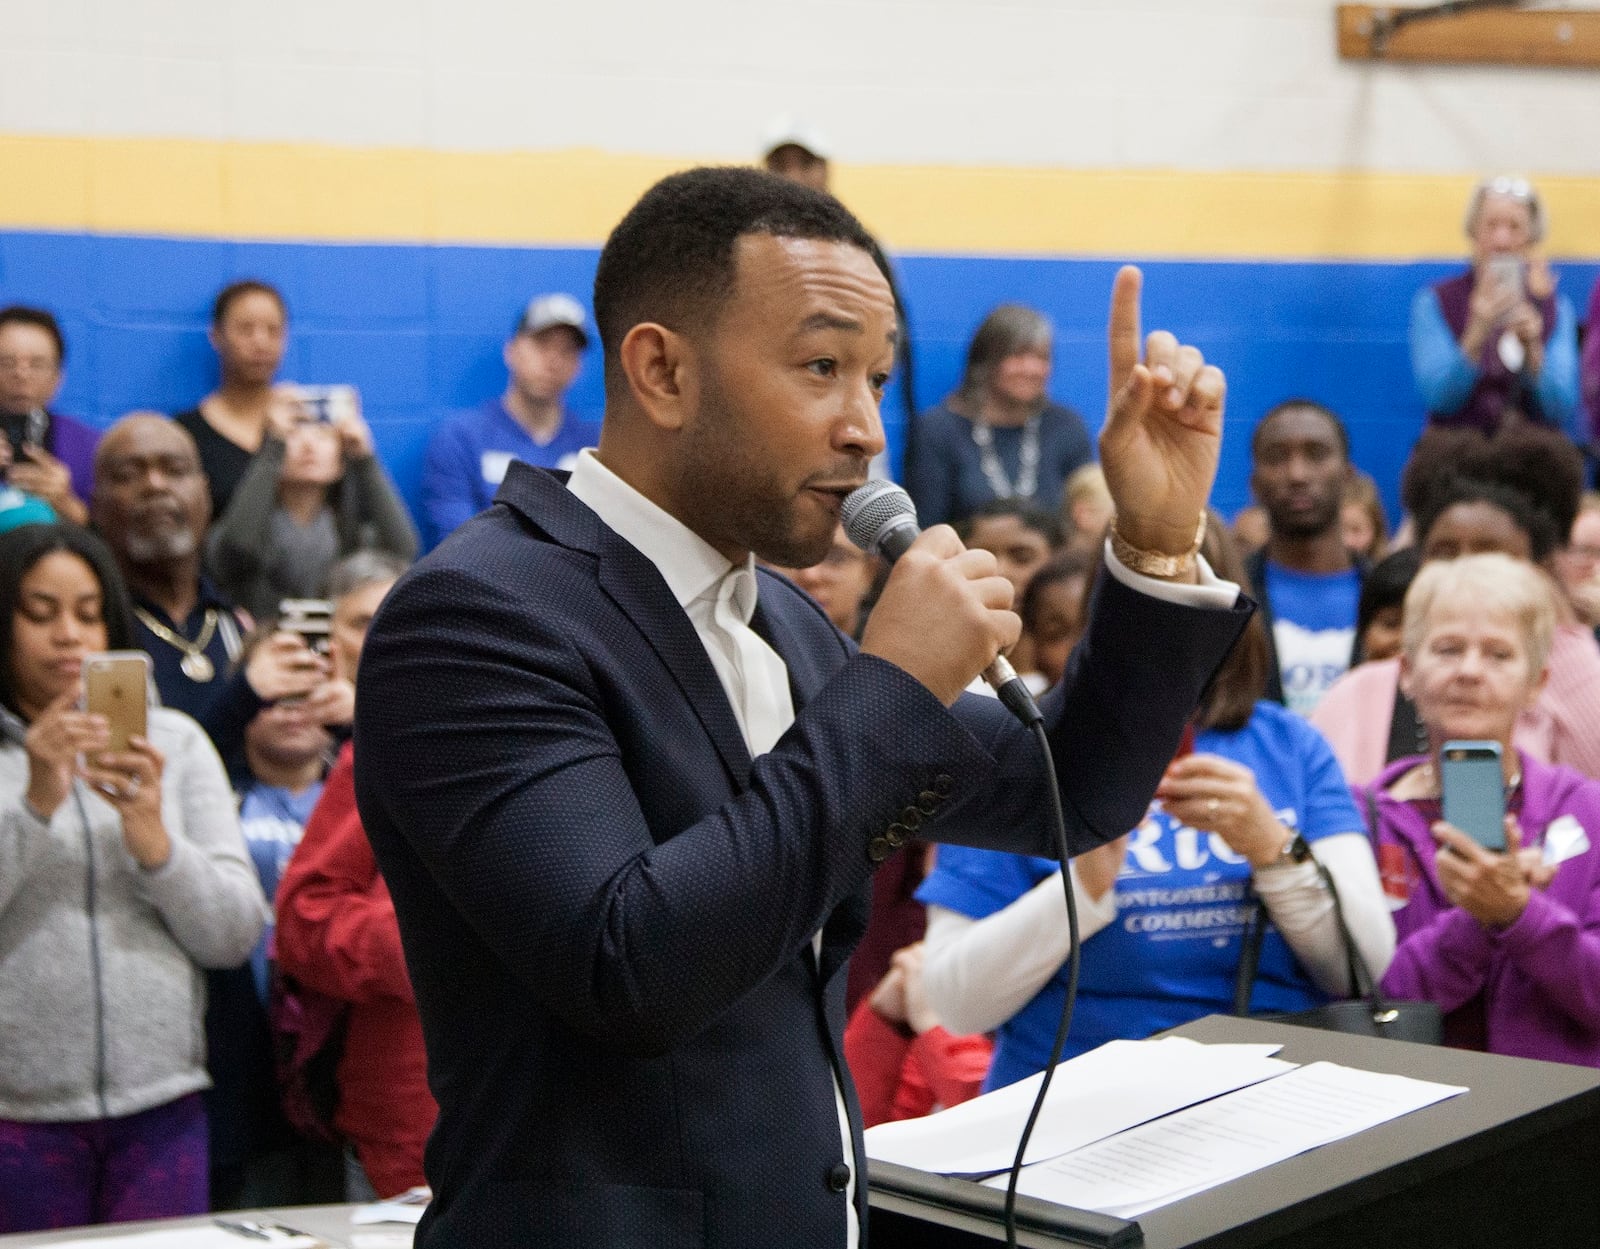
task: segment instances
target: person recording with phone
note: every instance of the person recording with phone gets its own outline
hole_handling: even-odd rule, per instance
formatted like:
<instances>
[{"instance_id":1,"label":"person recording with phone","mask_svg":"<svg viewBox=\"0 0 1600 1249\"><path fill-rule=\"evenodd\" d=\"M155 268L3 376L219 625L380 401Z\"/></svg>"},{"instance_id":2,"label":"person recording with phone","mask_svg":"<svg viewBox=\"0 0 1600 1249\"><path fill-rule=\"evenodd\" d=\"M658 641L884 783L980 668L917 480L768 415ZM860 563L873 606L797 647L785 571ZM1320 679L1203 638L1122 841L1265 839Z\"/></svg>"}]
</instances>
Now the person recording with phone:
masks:
<instances>
[{"instance_id":1,"label":"person recording with phone","mask_svg":"<svg viewBox=\"0 0 1600 1249\"><path fill-rule=\"evenodd\" d=\"M246 852L222 764L201 729L183 713L157 706L144 709L148 732L112 751L112 719L80 707L89 657L133 646L132 622L117 566L101 541L71 525L31 525L0 535L0 925L0 1168L0 1233L200 1213L208 1209L207 1126L199 1092L210 1083L197 1043L205 1003L202 969L237 965L250 953L269 912Z\"/></svg>"},{"instance_id":2,"label":"person recording with phone","mask_svg":"<svg viewBox=\"0 0 1600 1249\"><path fill-rule=\"evenodd\" d=\"M277 958L287 991L320 995L344 1010L347 1023L333 1076L336 1098L327 1127L346 1144L346 1201L368 1201L393 1196L425 1183L423 1151L438 1111L428 1086L424 1040L392 900L357 812L353 781L353 744L346 742L327 777L323 793L286 868L278 892ZM354 680L365 635L378 605L405 569L389 558L365 551L340 562L330 575L328 592L333 604L333 653L335 672Z\"/></svg>"},{"instance_id":3,"label":"person recording with phone","mask_svg":"<svg viewBox=\"0 0 1600 1249\"><path fill-rule=\"evenodd\" d=\"M1265 697L1271 660L1263 620L1257 615L1225 661L1197 712L1194 752L1172 762L1155 793L1156 801L1130 833L1075 857L1068 869L1081 916L1082 963L1080 989L1065 1053L1069 1058L1113 1039L1137 1039L1233 1007L1254 897L1270 917L1249 1002L1256 1011L1299 1011L1351 992L1344 939L1318 862L1334 879L1348 929L1375 975L1385 967L1395 945L1371 852L1343 775L1329 747L1304 719ZM965 846L944 846L917 896L929 906L924 978L929 999L953 1033L998 1030L997 1048L984 1089L1001 1088L1045 1068L1065 997L1069 941L1059 863ZM1212 514L1202 550L1217 575L1245 582L1245 567L1220 515Z\"/></svg>"},{"instance_id":4,"label":"person recording with phone","mask_svg":"<svg viewBox=\"0 0 1600 1249\"><path fill-rule=\"evenodd\" d=\"M236 487L226 510L214 521L208 540L208 564L222 591L260 620L275 615L283 599L307 599L319 595L334 562L361 549L373 549L408 563L418 553L418 535L405 506L378 459L353 387L331 387L307 394L312 388L281 389L269 409L267 430L259 450Z\"/></svg>"},{"instance_id":5,"label":"person recording with phone","mask_svg":"<svg viewBox=\"0 0 1600 1249\"><path fill-rule=\"evenodd\" d=\"M67 343L55 316L43 309L14 305L0 309L0 424L6 437L0 440L0 468L8 485L47 503L61 519L82 525L88 519L85 504L90 492L97 431L83 422L50 409L61 386Z\"/></svg>"},{"instance_id":6,"label":"person recording with phone","mask_svg":"<svg viewBox=\"0 0 1600 1249\"><path fill-rule=\"evenodd\" d=\"M1464 228L1471 245L1470 267L1463 273L1419 291L1413 301L1410 326L1412 371L1432 424L1466 426L1492 436L1506 419L1530 419L1560 428L1582 447L1589 440L1579 410L1579 370L1577 324L1571 301L1556 291L1556 277L1540 250L1548 225L1538 190L1523 178L1499 177L1480 180L1469 199Z\"/></svg>"},{"instance_id":7,"label":"person recording with phone","mask_svg":"<svg viewBox=\"0 0 1600 1249\"><path fill-rule=\"evenodd\" d=\"M844 507L885 445L879 406L897 351L896 303L864 228L833 198L755 170L723 168L676 173L647 190L605 242L593 300L604 356L606 411L598 450L584 450L569 477L513 463L492 508L468 521L395 584L366 641L357 689L355 792L363 824L395 902L441 1110L424 1162L434 1196L416 1231L418 1249L556 1244L724 1249L859 1245L867 1207L860 1119L842 1056L846 959L861 935L873 870L912 835L1045 853L1056 833L1039 741L996 699L962 693L1021 631L994 555L966 549L945 525L908 538L857 646L790 582L755 562L805 568L826 556ZM1224 378L1194 347L1139 328L1140 273L1123 268L1112 293L1110 399L1100 448L1119 517L1078 660L1041 708L1071 847L1082 850L1126 830L1144 809L1200 693L1248 617L1251 604L1194 556L1220 449Z\"/></svg>"},{"instance_id":8,"label":"person recording with phone","mask_svg":"<svg viewBox=\"0 0 1600 1249\"><path fill-rule=\"evenodd\" d=\"M1358 794L1371 816L1380 874L1400 941L1382 986L1392 997L1434 1000L1444 1012L1445 1043L1494 1053L1600 1066L1600 803L1600 784L1564 767L1545 764L1513 744L1513 727L1546 682L1555 615L1547 582L1531 565L1494 552L1427 563L1406 593L1401 682L1427 732L1428 753L1398 759ZM1453 803L1451 769L1465 765L1473 754L1498 754L1503 785ZM1474 828L1478 839L1444 819L1442 805Z\"/></svg>"}]
</instances>

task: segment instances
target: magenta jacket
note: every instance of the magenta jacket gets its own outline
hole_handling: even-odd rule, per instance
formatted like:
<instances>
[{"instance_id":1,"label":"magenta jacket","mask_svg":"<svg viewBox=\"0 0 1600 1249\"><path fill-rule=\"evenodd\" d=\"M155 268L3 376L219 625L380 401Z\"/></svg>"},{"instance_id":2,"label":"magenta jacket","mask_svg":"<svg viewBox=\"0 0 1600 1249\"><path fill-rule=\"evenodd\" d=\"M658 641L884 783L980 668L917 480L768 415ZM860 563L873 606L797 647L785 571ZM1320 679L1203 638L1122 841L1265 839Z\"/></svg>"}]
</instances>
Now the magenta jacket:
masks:
<instances>
[{"instance_id":1,"label":"magenta jacket","mask_svg":"<svg viewBox=\"0 0 1600 1249\"><path fill-rule=\"evenodd\" d=\"M1600 1067L1600 785L1566 768L1549 766L1522 754L1523 805L1519 820L1525 845L1542 846L1548 827L1561 816L1573 816L1589 834L1591 848L1561 863L1549 888L1533 892L1521 917L1504 930L1494 931L1448 903L1433 865L1436 848L1422 814L1385 794L1382 788L1420 760L1404 758L1385 768L1369 789L1377 808L1376 848L1384 887L1394 913L1399 947L1381 985L1393 997L1434 1000L1448 1013L1483 993L1489 1052Z\"/></svg>"}]
</instances>

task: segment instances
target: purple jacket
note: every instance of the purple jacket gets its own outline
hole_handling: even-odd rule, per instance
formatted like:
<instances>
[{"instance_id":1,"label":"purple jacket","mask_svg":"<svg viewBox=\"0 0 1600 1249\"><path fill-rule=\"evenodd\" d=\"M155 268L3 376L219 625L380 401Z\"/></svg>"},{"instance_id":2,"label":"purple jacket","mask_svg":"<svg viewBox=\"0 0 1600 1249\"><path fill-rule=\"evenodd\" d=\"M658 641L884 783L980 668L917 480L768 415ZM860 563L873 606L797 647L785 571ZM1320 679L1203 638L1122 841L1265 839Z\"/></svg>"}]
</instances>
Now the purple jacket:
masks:
<instances>
[{"instance_id":1,"label":"purple jacket","mask_svg":"<svg viewBox=\"0 0 1600 1249\"><path fill-rule=\"evenodd\" d=\"M1561 863L1549 888L1533 891L1522 915L1505 930L1493 931L1447 901L1434 867L1435 846L1426 819L1413 807L1386 794L1383 788L1420 760L1403 758L1386 768L1368 790L1377 805L1376 847L1385 887L1393 907L1399 947L1381 986L1394 997L1434 1000L1448 1013L1483 993L1489 1052L1600 1067L1600 785L1566 768L1545 765L1519 752L1523 771L1520 823L1524 845L1542 846L1547 828L1560 816L1573 815L1592 839L1590 849Z\"/></svg>"},{"instance_id":2,"label":"purple jacket","mask_svg":"<svg viewBox=\"0 0 1600 1249\"><path fill-rule=\"evenodd\" d=\"M89 501L93 485L94 455L100 434L98 430L79 419L51 411L51 452L66 465L70 473L73 492L85 503Z\"/></svg>"}]
</instances>

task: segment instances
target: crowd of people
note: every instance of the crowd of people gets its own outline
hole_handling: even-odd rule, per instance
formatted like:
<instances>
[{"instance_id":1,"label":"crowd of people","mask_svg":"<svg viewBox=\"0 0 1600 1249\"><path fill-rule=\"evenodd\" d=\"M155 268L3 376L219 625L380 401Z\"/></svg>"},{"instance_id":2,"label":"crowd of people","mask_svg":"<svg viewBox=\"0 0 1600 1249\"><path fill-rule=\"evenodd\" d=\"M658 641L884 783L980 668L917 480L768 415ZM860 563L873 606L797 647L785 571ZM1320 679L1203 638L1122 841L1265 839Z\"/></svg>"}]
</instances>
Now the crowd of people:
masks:
<instances>
[{"instance_id":1,"label":"crowd of people","mask_svg":"<svg viewBox=\"0 0 1600 1249\"><path fill-rule=\"evenodd\" d=\"M279 378L290 319L284 295L253 278L219 292L210 319L220 384L187 412L126 414L102 432L53 408L68 347L48 310L0 309L0 802L0 1187L0 1231L399 1193L423 1183L422 1150L437 1112L394 907L356 807L350 734L365 627L412 560L490 504L513 462L570 470L600 431L564 403L592 339L584 304L562 292L535 296L513 321L503 394L439 424L428 450L416 525L379 459L353 388L291 386ZM1069 1053L1235 1008L1238 967L1255 908L1269 921L1249 1002L1258 1011L1298 1010L1352 993L1345 931L1387 993L1439 1003L1450 1042L1501 1053L1600 1065L1600 497L1586 491L1585 448L1600 425L1600 333L1579 352L1578 318L1537 249L1546 223L1536 191L1517 179L1479 185L1465 216L1472 261L1462 274L1418 293L1410 325L1416 377L1431 417L1404 473L1404 521L1394 530L1336 412L1307 398L1286 398L1253 425L1251 507L1231 524L1212 513L1200 549L1211 571L1249 592L1261 609L1225 663L1141 824L1069 863L907 838L876 870L870 922L850 968L847 1054L867 1121L921 1115L1041 1069L1066 989L1065 871L1083 917L1083 978ZM1008 303L977 327L957 391L913 421L903 475L924 526L950 522L968 547L993 552L1024 624L1012 661L1036 692L1061 683L1099 587L1112 498L1082 418L1048 399L1052 327L1037 310ZM1494 740L1505 764L1508 849L1489 852L1440 819L1438 759L1446 740ZM156 702L146 735L113 752L106 722L80 702L84 657L112 649L146 653ZM845 635L861 637L886 571L840 529L822 562L785 572ZM767 161L778 175L826 187L827 153L809 130L777 131Z\"/></svg>"}]
</instances>

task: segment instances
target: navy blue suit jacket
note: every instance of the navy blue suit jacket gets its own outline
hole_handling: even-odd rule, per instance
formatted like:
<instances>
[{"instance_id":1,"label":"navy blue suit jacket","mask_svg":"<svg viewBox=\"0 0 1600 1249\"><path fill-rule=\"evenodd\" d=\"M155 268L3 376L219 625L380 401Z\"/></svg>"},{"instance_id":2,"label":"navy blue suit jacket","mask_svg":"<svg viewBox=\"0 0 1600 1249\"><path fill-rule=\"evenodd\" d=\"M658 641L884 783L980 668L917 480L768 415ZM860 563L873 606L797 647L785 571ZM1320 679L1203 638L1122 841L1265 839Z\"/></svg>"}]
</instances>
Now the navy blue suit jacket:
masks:
<instances>
[{"instance_id":1,"label":"navy blue suit jacket","mask_svg":"<svg viewBox=\"0 0 1600 1249\"><path fill-rule=\"evenodd\" d=\"M514 465L493 508L467 524L399 581L366 640L358 688L355 774L360 812L396 904L441 1112L425 1163L436 1197L417 1234L419 1248L842 1245L846 1220L833 1078L845 1087L861 1159L859 1117L842 1057L844 962L864 926L873 863L908 834L1051 854L1050 817L1034 740L992 699L964 695L952 713L901 669L857 650L795 586L763 571L756 624L788 664L797 718L775 749L753 762L703 644L656 569L547 472ZM1164 605L1105 578L1086 641L1064 686L1046 697L1073 846L1082 850L1137 824L1200 691L1240 630L1250 608L1209 612ZM819 970L809 946L824 932Z\"/></svg>"}]
</instances>

